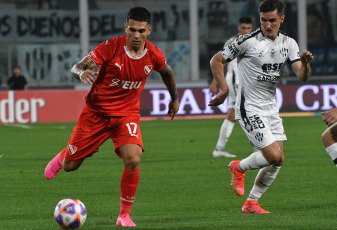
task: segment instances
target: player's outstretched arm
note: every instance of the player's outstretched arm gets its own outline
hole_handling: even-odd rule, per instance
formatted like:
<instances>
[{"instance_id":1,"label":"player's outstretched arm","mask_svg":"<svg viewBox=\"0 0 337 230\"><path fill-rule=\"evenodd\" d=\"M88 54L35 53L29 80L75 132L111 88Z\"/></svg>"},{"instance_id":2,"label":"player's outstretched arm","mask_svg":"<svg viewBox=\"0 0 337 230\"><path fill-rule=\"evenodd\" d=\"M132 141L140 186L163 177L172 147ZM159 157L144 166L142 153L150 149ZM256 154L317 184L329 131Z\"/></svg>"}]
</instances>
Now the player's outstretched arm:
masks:
<instances>
[{"instance_id":1,"label":"player's outstretched arm","mask_svg":"<svg viewBox=\"0 0 337 230\"><path fill-rule=\"evenodd\" d=\"M217 93L216 97L211 100L208 105L211 106L217 106L223 103L225 100L227 96L229 91L224 75L224 67L227 62L226 61L222 55L221 51L218 52L218 53L213 56L210 62L210 67L215 81L220 91L221 92Z\"/></svg>"},{"instance_id":2,"label":"player's outstretched arm","mask_svg":"<svg viewBox=\"0 0 337 230\"><path fill-rule=\"evenodd\" d=\"M85 84L87 83L91 85L94 82L95 78L98 74L98 72L93 72L92 69L96 67L97 67L96 63L92 61L89 57L84 57L81 61L73 66L71 70L72 75L77 79L81 80L81 82Z\"/></svg>"},{"instance_id":3,"label":"player's outstretched arm","mask_svg":"<svg viewBox=\"0 0 337 230\"><path fill-rule=\"evenodd\" d=\"M166 64L164 68L160 71L159 72L163 81L167 88L171 97L171 100L169 104L168 114L171 118L171 120L175 118L174 117L178 111L179 109L179 96L177 91L176 86L174 75L174 74L171 67L167 64Z\"/></svg>"},{"instance_id":4,"label":"player's outstretched arm","mask_svg":"<svg viewBox=\"0 0 337 230\"><path fill-rule=\"evenodd\" d=\"M311 52L304 49L300 57L300 61L298 61L292 64L292 68L294 71L298 79L302 81L303 82L307 82L309 79L311 75L311 70L310 63L313 58L313 56Z\"/></svg>"},{"instance_id":5,"label":"player's outstretched arm","mask_svg":"<svg viewBox=\"0 0 337 230\"><path fill-rule=\"evenodd\" d=\"M322 116L323 120L326 124L327 126L331 126L333 124L337 121L337 108L334 108L327 111L323 112L322 111Z\"/></svg>"}]
</instances>

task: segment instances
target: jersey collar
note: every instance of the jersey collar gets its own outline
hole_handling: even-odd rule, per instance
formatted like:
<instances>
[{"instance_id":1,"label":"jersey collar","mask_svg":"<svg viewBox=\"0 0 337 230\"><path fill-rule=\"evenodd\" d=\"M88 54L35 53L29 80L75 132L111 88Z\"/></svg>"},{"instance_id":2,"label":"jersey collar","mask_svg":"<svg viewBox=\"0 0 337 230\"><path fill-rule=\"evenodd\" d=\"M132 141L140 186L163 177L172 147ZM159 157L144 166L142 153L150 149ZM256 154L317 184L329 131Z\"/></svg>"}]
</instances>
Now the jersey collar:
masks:
<instances>
[{"instance_id":1,"label":"jersey collar","mask_svg":"<svg viewBox=\"0 0 337 230\"><path fill-rule=\"evenodd\" d=\"M145 56L148 50L146 47L144 50L140 55L136 56L132 55L130 51L128 49L126 45L125 44L124 49L125 51L128 56L132 59L140 59Z\"/></svg>"},{"instance_id":2,"label":"jersey collar","mask_svg":"<svg viewBox=\"0 0 337 230\"><path fill-rule=\"evenodd\" d=\"M268 38L264 35L262 30L260 26L260 31L263 37L267 40L271 42L275 42L279 39L280 31L278 31L277 36L275 40L272 40Z\"/></svg>"}]
</instances>

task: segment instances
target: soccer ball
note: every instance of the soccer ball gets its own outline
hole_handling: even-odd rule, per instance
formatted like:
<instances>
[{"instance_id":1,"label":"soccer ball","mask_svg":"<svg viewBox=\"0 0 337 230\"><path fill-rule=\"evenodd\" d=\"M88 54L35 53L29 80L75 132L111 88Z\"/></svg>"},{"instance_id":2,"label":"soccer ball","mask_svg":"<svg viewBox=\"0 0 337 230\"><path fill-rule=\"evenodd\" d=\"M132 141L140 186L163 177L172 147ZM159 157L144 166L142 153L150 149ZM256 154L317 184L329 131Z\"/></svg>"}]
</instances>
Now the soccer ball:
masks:
<instances>
[{"instance_id":1,"label":"soccer ball","mask_svg":"<svg viewBox=\"0 0 337 230\"><path fill-rule=\"evenodd\" d=\"M54 212L54 216L56 221L62 228L67 229L75 229L81 227L84 223L86 219L87 216L87 212L85 207L83 203L79 200L74 198L68 198L61 200L57 205Z\"/></svg>"}]
</instances>

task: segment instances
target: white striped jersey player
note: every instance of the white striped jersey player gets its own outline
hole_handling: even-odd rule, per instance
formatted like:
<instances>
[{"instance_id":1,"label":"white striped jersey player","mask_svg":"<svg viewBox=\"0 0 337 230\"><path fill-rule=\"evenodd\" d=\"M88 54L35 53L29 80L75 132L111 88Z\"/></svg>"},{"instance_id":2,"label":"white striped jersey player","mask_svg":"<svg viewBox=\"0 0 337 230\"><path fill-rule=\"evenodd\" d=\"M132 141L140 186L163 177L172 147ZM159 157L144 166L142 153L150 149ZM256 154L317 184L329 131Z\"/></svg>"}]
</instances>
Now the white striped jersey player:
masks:
<instances>
[{"instance_id":1,"label":"white striped jersey player","mask_svg":"<svg viewBox=\"0 0 337 230\"><path fill-rule=\"evenodd\" d=\"M254 148L262 149L275 141L283 141L287 139L283 128L282 121L278 113L279 109L276 103L276 86L281 70L286 62L293 63L300 60L299 52L299 48L295 40L280 32L275 40L271 40L265 37L259 28L247 34L239 37L225 47L222 53L227 62L232 60L237 59L239 72L239 87L235 107L235 117L240 123Z\"/></svg>"},{"instance_id":2,"label":"white striped jersey player","mask_svg":"<svg viewBox=\"0 0 337 230\"><path fill-rule=\"evenodd\" d=\"M261 115L269 115L278 111L275 97L276 93L276 85L277 81L280 76L280 71L286 62L292 63L300 59L299 52L299 48L295 40L280 32L279 33L277 38L273 41L265 37L259 28L245 35L240 36L227 46L226 46L222 52L223 57L228 61L237 58L239 71L239 91L236 102L236 118L240 120L240 107L244 106L245 110L254 111Z\"/></svg>"}]
</instances>

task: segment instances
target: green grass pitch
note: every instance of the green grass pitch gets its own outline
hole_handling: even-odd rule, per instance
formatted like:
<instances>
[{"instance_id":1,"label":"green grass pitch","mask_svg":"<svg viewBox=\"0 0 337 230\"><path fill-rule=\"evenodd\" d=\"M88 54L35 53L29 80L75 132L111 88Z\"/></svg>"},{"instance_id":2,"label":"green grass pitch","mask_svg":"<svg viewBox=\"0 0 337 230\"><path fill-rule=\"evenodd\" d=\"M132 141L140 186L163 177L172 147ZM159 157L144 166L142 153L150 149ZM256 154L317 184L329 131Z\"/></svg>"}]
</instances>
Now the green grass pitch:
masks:
<instances>
[{"instance_id":1,"label":"green grass pitch","mask_svg":"<svg viewBox=\"0 0 337 230\"><path fill-rule=\"evenodd\" d=\"M285 161L276 180L260 200L262 207L272 213L263 215L241 213L241 208L252 186L257 170L247 172L245 184L246 194L242 197L237 196L231 189L228 163L233 159L227 158L215 159L211 156L223 119L169 120L142 121L141 126L145 149L140 166L141 176L135 203L130 215L137 225L136 229L337 229L337 171L321 142L321 134L326 128L320 116L314 117L284 117L283 121L288 139L284 145ZM119 210L120 180L124 164L114 153L112 140L108 140L92 158L87 159L77 171L67 173L63 171L55 178L49 181L45 179L43 173L46 165L66 144L75 123L29 124L24 127L0 125L0 152L2 156L0 160L0 229L7 230L39 229L44 230L60 229L53 218L54 207L62 198L73 197L80 199L86 206L88 213L86 222L81 229L103 230L108 229L119 229L115 224ZM237 122L227 147L228 152L238 155L237 159L244 158L253 151L244 133Z\"/></svg>"}]
</instances>

